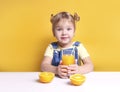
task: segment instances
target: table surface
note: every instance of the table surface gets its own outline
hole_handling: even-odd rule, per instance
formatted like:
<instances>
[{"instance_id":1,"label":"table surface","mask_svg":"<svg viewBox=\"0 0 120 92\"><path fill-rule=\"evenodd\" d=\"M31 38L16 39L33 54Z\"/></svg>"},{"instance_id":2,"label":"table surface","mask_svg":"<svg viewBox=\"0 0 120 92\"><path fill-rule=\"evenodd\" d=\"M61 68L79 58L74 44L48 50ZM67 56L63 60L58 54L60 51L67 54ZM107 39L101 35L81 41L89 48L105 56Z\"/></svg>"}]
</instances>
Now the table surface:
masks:
<instances>
[{"instance_id":1,"label":"table surface","mask_svg":"<svg viewBox=\"0 0 120 92\"><path fill-rule=\"evenodd\" d=\"M93 72L86 74L85 73L86 79L86 80L83 84L79 86L75 86L70 84L70 80L68 79L63 79L56 77L55 77L51 83L41 83L39 82L39 78L38 76L39 72L0 72L0 92L66 92L64 91L69 92L120 92L120 72Z\"/></svg>"}]
</instances>

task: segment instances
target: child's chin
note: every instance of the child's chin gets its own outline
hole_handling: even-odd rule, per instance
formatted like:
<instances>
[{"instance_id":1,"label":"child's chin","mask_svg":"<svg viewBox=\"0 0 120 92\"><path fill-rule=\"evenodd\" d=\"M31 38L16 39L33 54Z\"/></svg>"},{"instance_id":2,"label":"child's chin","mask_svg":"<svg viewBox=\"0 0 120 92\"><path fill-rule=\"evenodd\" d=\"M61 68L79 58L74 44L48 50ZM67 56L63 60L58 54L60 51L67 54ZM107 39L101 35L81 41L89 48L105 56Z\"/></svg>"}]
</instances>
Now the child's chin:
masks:
<instances>
[{"instance_id":1,"label":"child's chin","mask_svg":"<svg viewBox=\"0 0 120 92\"><path fill-rule=\"evenodd\" d=\"M65 45L68 44L68 42L64 42L66 41L63 42L61 43Z\"/></svg>"},{"instance_id":2,"label":"child's chin","mask_svg":"<svg viewBox=\"0 0 120 92\"><path fill-rule=\"evenodd\" d=\"M62 43L64 44L68 44L69 42L69 40L63 40Z\"/></svg>"}]
</instances>

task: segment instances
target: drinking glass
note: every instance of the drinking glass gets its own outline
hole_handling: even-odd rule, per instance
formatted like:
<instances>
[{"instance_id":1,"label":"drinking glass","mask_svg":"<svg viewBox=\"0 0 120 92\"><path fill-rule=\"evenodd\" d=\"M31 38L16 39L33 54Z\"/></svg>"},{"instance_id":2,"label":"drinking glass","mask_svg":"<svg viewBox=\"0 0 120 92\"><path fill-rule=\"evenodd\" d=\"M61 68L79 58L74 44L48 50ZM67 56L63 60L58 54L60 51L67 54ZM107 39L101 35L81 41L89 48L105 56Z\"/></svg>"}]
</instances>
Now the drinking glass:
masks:
<instances>
[{"instance_id":1,"label":"drinking glass","mask_svg":"<svg viewBox=\"0 0 120 92\"><path fill-rule=\"evenodd\" d=\"M68 65L75 64L75 60L73 50L69 49L71 50L63 50L62 53L62 64L64 65Z\"/></svg>"}]
</instances>

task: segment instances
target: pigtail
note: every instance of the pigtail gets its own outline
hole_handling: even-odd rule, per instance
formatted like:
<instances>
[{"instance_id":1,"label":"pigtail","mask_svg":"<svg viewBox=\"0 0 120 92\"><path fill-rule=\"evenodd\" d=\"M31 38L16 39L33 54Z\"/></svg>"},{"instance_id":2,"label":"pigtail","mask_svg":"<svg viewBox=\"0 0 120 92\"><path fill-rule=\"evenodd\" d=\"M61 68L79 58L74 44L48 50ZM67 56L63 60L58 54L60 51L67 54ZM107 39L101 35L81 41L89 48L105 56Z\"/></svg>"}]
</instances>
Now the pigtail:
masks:
<instances>
[{"instance_id":1,"label":"pigtail","mask_svg":"<svg viewBox=\"0 0 120 92\"><path fill-rule=\"evenodd\" d=\"M74 13L74 19L75 21L79 21L80 19L80 18L77 13Z\"/></svg>"},{"instance_id":2,"label":"pigtail","mask_svg":"<svg viewBox=\"0 0 120 92\"><path fill-rule=\"evenodd\" d=\"M53 23L53 20L54 16L55 15L51 14L50 22Z\"/></svg>"}]
</instances>

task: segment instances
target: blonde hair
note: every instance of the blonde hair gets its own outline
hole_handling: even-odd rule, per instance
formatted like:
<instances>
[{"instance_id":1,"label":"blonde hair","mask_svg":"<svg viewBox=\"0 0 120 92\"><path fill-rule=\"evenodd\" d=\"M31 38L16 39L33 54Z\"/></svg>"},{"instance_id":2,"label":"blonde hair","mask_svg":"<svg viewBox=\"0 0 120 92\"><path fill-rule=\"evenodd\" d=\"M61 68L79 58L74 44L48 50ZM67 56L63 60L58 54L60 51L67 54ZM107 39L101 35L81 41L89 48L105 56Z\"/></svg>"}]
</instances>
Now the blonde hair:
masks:
<instances>
[{"instance_id":1,"label":"blonde hair","mask_svg":"<svg viewBox=\"0 0 120 92\"><path fill-rule=\"evenodd\" d=\"M74 13L74 15L69 14L71 13L65 12L61 12L55 15L51 14L51 19L50 20L52 24L52 31L54 32L55 27L60 20L63 19L67 19L71 21L73 23L74 27L75 28L76 28L75 23L75 22L80 20L80 18L77 13Z\"/></svg>"}]
</instances>

